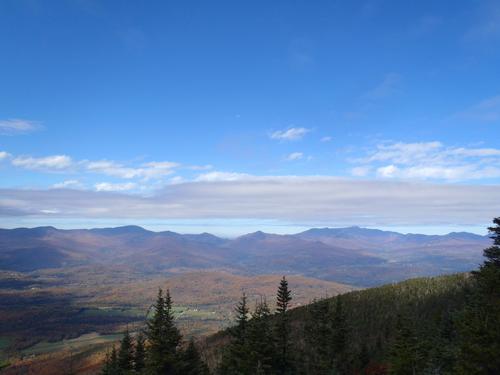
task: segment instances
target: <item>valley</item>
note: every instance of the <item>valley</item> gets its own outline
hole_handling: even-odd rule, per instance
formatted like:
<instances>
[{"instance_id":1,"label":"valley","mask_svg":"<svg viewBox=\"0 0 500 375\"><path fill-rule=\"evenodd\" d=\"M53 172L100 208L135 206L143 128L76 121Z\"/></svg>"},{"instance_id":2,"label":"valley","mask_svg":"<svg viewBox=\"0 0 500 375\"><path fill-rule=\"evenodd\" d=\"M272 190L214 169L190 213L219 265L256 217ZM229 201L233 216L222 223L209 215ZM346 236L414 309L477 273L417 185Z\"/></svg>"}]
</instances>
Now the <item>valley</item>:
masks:
<instances>
[{"instance_id":1,"label":"valley","mask_svg":"<svg viewBox=\"0 0 500 375\"><path fill-rule=\"evenodd\" d=\"M116 340L127 327L133 331L142 328L159 287L169 289L174 299L174 313L178 327L185 336L205 337L228 327L234 320L234 305L245 291L251 307L263 299L273 302L280 277L286 274L293 292L293 307L300 307L313 301L360 289L415 277L467 271L476 267L481 259L482 249L491 241L486 237L465 233L453 233L443 236L408 235L354 227L334 229L313 229L294 235L280 235L257 232L231 239L220 238L210 234L184 235L172 232L151 232L139 227L125 227L83 230L60 230L50 227L27 229L0 230L0 357L32 364L46 361L67 362L69 357L79 353L86 359L95 357L97 362L102 360L102 350Z\"/></svg>"}]
</instances>

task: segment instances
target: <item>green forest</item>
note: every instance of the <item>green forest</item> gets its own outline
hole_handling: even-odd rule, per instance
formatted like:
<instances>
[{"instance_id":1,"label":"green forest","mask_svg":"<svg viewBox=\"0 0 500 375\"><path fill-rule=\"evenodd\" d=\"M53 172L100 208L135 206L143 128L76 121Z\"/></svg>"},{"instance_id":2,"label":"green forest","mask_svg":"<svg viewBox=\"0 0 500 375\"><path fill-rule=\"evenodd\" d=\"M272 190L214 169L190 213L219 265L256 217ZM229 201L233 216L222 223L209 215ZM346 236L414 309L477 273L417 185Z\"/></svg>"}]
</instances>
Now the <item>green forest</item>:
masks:
<instances>
[{"instance_id":1,"label":"green forest","mask_svg":"<svg viewBox=\"0 0 500 375\"><path fill-rule=\"evenodd\" d=\"M285 277L280 281L275 302L271 303L263 299L254 304L243 294L235 310L236 317L233 327L204 339L184 341L175 324L170 293L159 290L153 312L142 330L134 334L126 332L119 346L108 351L101 375L134 374L218 374L223 375L284 374L357 374L372 375L393 374L397 375L436 374L500 374L500 218L496 218L490 230L493 245L484 250L484 262L477 270L467 274L458 274L431 278L422 278L344 294L331 298L316 301L306 306L293 308L292 292Z\"/></svg>"}]
</instances>

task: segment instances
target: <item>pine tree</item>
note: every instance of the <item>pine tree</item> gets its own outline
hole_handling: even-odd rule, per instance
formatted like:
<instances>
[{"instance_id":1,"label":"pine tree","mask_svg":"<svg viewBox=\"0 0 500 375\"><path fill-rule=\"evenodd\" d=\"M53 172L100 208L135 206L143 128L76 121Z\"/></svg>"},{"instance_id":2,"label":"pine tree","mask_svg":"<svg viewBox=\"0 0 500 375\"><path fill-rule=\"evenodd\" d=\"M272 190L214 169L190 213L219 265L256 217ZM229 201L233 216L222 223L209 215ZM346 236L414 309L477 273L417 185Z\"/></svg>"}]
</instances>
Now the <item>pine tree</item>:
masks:
<instances>
[{"instance_id":1,"label":"pine tree","mask_svg":"<svg viewBox=\"0 0 500 375\"><path fill-rule=\"evenodd\" d=\"M493 246L484 250L485 260L478 271L472 273L476 286L469 298L469 303L457 322L459 329L460 350L457 373L474 375L478 374L500 374L500 252L500 217L493 220L495 226L489 228L491 237L494 241Z\"/></svg>"},{"instance_id":2,"label":"pine tree","mask_svg":"<svg viewBox=\"0 0 500 375\"><path fill-rule=\"evenodd\" d=\"M120 375L122 374L119 367L118 362L118 358L115 346L114 345L111 351L112 352L107 352L106 355L105 361L100 373L102 375Z\"/></svg>"},{"instance_id":3,"label":"pine tree","mask_svg":"<svg viewBox=\"0 0 500 375\"><path fill-rule=\"evenodd\" d=\"M332 367L332 351L331 344L333 332L332 331L332 320L330 314L329 304L325 301L316 301L308 306L308 319L306 320L305 331L306 354L307 358L304 362L307 368L306 372L311 373L327 373Z\"/></svg>"},{"instance_id":4,"label":"pine tree","mask_svg":"<svg viewBox=\"0 0 500 375\"><path fill-rule=\"evenodd\" d=\"M292 367L290 355L290 341L289 343L290 330L287 311L288 312L292 298L291 296L291 292L288 288L288 283L284 275L280 282L277 294L277 302L275 334L277 353L276 369L279 374L287 374L292 373Z\"/></svg>"},{"instance_id":5,"label":"pine tree","mask_svg":"<svg viewBox=\"0 0 500 375\"><path fill-rule=\"evenodd\" d=\"M141 331L140 333L139 331L136 338L136 342L134 354L134 370L138 373L140 373L145 367L145 359L146 355L145 348L145 340L144 336Z\"/></svg>"},{"instance_id":6,"label":"pine tree","mask_svg":"<svg viewBox=\"0 0 500 375\"><path fill-rule=\"evenodd\" d=\"M249 310L247 304L247 299L245 294L243 294L241 299L235 309L236 317L236 325L230 330L232 339L228 347L223 356L221 364L218 370L220 374L236 375L237 374L251 374L251 365L249 357L248 334L248 318Z\"/></svg>"},{"instance_id":7,"label":"pine tree","mask_svg":"<svg viewBox=\"0 0 500 375\"><path fill-rule=\"evenodd\" d=\"M174 324L174 318L172 310L172 302L168 289L165 298L160 288L159 290L157 300L154 306L154 315L151 320L147 322L147 327L146 334L148 342L148 347L146 359L147 373L162 375L169 374L174 374L177 361L177 351L181 338L180 333Z\"/></svg>"},{"instance_id":8,"label":"pine tree","mask_svg":"<svg viewBox=\"0 0 500 375\"><path fill-rule=\"evenodd\" d=\"M133 361L134 351L132 339L127 328L124 336L121 341L119 350L118 355L118 366L122 372L126 374L126 373L130 372L133 368Z\"/></svg>"},{"instance_id":9,"label":"pine tree","mask_svg":"<svg viewBox=\"0 0 500 375\"><path fill-rule=\"evenodd\" d=\"M348 331L346 315L343 309L343 304L341 295L335 298L335 307L332 325L332 346L334 362L333 366L339 374L347 373L349 367L347 351L348 341Z\"/></svg>"},{"instance_id":10,"label":"pine tree","mask_svg":"<svg viewBox=\"0 0 500 375\"><path fill-rule=\"evenodd\" d=\"M106 353L104 363L102 369L101 367L100 375L110 375L110 355L109 351L107 352Z\"/></svg>"},{"instance_id":11,"label":"pine tree","mask_svg":"<svg viewBox=\"0 0 500 375\"><path fill-rule=\"evenodd\" d=\"M256 306L255 310L252 315L252 319L249 321L248 334L249 359L250 364L256 373L265 374L273 374L273 364L275 355L274 350L274 345L272 333L272 329L270 323L270 310L265 300L261 300Z\"/></svg>"},{"instance_id":12,"label":"pine tree","mask_svg":"<svg viewBox=\"0 0 500 375\"><path fill-rule=\"evenodd\" d=\"M209 373L208 367L206 365L203 361L195 344L193 338L191 338L188 345L186 349L181 356L181 365L179 370L179 374L186 375L208 375Z\"/></svg>"},{"instance_id":13,"label":"pine tree","mask_svg":"<svg viewBox=\"0 0 500 375\"><path fill-rule=\"evenodd\" d=\"M420 370L422 362L422 357L419 346L419 342L411 323L406 316L398 315L396 330L397 330L395 340L393 344L391 352L390 373L394 375L412 375L421 374Z\"/></svg>"}]
</instances>

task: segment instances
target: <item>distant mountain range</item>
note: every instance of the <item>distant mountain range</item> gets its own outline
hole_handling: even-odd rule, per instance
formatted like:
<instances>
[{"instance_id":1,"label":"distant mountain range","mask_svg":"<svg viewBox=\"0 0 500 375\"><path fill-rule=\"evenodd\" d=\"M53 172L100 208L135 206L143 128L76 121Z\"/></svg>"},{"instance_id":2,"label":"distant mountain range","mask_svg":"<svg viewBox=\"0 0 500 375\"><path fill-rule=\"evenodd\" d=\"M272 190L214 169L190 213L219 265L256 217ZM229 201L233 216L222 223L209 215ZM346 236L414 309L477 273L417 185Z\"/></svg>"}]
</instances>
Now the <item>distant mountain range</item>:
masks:
<instances>
[{"instance_id":1,"label":"distant mountain range","mask_svg":"<svg viewBox=\"0 0 500 375\"><path fill-rule=\"evenodd\" d=\"M0 229L0 269L27 272L48 268L62 268L85 265L122 265L146 274L166 274L197 270L223 270L242 275L275 274L299 274L310 277L362 286L368 286L397 281L417 276L426 276L472 270L481 262L482 250L492 242L488 237L464 232L439 235L408 234L355 227L343 228L316 228L292 235L281 235L255 232L232 239L221 238L208 233L196 234L181 234L173 232L152 232L137 226L124 226L113 228L62 230L51 227Z\"/></svg>"}]
</instances>

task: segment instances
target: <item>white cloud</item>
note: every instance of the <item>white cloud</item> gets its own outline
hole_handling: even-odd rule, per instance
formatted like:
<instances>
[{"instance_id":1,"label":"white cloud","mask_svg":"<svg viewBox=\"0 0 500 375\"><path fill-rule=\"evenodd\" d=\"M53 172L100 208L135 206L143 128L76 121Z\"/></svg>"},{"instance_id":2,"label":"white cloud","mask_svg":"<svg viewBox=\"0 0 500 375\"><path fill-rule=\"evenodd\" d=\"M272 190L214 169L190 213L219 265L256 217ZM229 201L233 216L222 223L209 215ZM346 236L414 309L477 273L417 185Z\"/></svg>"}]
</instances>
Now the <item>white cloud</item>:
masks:
<instances>
[{"instance_id":1,"label":"white cloud","mask_svg":"<svg viewBox=\"0 0 500 375\"><path fill-rule=\"evenodd\" d=\"M289 222L303 222L325 223L329 225L346 225L353 224L370 226L399 225L465 225L487 223L500 212L500 201L493 199L500 189L499 185L437 184L418 182L405 182L394 180L365 180L316 176L308 177L286 176L240 176L232 180L210 180L167 185L154 195L142 196L110 192L110 185L102 185L99 192L69 189L51 190L0 189L0 216L40 216L40 209L58 210L58 217L90 218L171 219L184 219L229 218L283 220Z\"/></svg>"},{"instance_id":2,"label":"white cloud","mask_svg":"<svg viewBox=\"0 0 500 375\"><path fill-rule=\"evenodd\" d=\"M2 160L10 158L11 156L8 152L2 151L0 151L0 161L2 161Z\"/></svg>"},{"instance_id":3,"label":"white cloud","mask_svg":"<svg viewBox=\"0 0 500 375\"><path fill-rule=\"evenodd\" d=\"M7 135L11 135L24 134L32 132L37 130L40 128L40 124L38 122L22 119L8 119L4 120L0 120L0 134Z\"/></svg>"},{"instance_id":4,"label":"white cloud","mask_svg":"<svg viewBox=\"0 0 500 375\"><path fill-rule=\"evenodd\" d=\"M58 189L65 188L81 188L84 186L83 185L80 181L76 180L66 180L62 182L52 185L52 188Z\"/></svg>"},{"instance_id":5,"label":"white cloud","mask_svg":"<svg viewBox=\"0 0 500 375\"><path fill-rule=\"evenodd\" d=\"M150 162L142 164L140 167L127 167L113 161L103 160L99 161L86 162L86 168L88 171L126 179L141 178L147 179L163 177L174 173L174 168L179 167L178 163L166 161L158 162Z\"/></svg>"},{"instance_id":6,"label":"white cloud","mask_svg":"<svg viewBox=\"0 0 500 375\"><path fill-rule=\"evenodd\" d=\"M37 158L29 156L21 156L17 157L12 160L12 164L17 167L28 169L37 170L54 170L59 171L64 170L70 168L73 164L72 160L69 156L65 155L54 155L50 156Z\"/></svg>"},{"instance_id":7,"label":"white cloud","mask_svg":"<svg viewBox=\"0 0 500 375\"><path fill-rule=\"evenodd\" d=\"M325 136L321 138L320 141L323 142L330 142L333 138L330 136Z\"/></svg>"},{"instance_id":8,"label":"white cloud","mask_svg":"<svg viewBox=\"0 0 500 375\"><path fill-rule=\"evenodd\" d=\"M196 165L188 166L187 169L199 171L204 170L208 170L213 169L213 166L209 164L205 165Z\"/></svg>"},{"instance_id":9,"label":"white cloud","mask_svg":"<svg viewBox=\"0 0 500 375\"><path fill-rule=\"evenodd\" d=\"M286 156L285 160L290 161L294 161L302 159L304 156L305 155L301 152L293 152Z\"/></svg>"},{"instance_id":10,"label":"white cloud","mask_svg":"<svg viewBox=\"0 0 500 375\"><path fill-rule=\"evenodd\" d=\"M398 170L399 169L395 166L393 165L389 165L387 166L378 168L377 171L377 175L378 175L382 177L393 177L397 174Z\"/></svg>"},{"instance_id":11,"label":"white cloud","mask_svg":"<svg viewBox=\"0 0 500 375\"><path fill-rule=\"evenodd\" d=\"M136 188L137 186L136 184L131 182L123 183L116 183L102 182L94 185L96 191L101 192L115 192L128 191Z\"/></svg>"},{"instance_id":12,"label":"white cloud","mask_svg":"<svg viewBox=\"0 0 500 375\"><path fill-rule=\"evenodd\" d=\"M242 173L230 172L214 171L199 175L195 180L196 181L212 182L217 181L235 181L244 179L250 177L250 175Z\"/></svg>"},{"instance_id":13,"label":"white cloud","mask_svg":"<svg viewBox=\"0 0 500 375\"><path fill-rule=\"evenodd\" d=\"M423 179L437 179L453 181L492 178L500 178L500 149L488 148L478 148L448 147L440 142L407 143L399 142L378 145L375 151L371 152L367 157L355 160L356 162L375 167L377 176L384 178Z\"/></svg>"},{"instance_id":14,"label":"white cloud","mask_svg":"<svg viewBox=\"0 0 500 375\"><path fill-rule=\"evenodd\" d=\"M355 167L351 169L351 175L357 177L363 177L367 176L370 172L371 171L371 167L367 166L361 166L359 167Z\"/></svg>"},{"instance_id":15,"label":"white cloud","mask_svg":"<svg viewBox=\"0 0 500 375\"><path fill-rule=\"evenodd\" d=\"M291 141L298 140L302 139L304 135L305 135L312 130L305 128L302 127L298 128L293 127L285 130L280 130L273 132L270 136L271 139L282 140Z\"/></svg>"}]
</instances>

